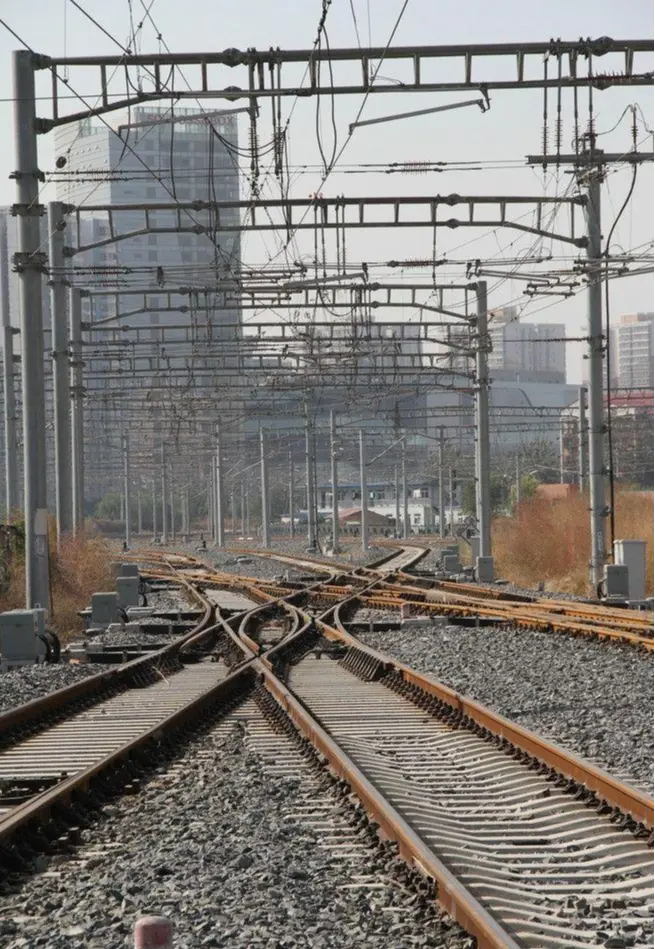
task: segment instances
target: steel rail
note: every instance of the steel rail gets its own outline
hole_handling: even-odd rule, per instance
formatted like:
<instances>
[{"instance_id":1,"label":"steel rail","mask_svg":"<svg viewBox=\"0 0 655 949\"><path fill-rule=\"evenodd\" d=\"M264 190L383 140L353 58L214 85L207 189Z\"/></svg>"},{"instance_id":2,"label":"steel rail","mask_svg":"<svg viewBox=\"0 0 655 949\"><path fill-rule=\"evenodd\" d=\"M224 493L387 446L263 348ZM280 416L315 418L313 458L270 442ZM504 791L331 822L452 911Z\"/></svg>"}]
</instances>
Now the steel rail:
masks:
<instances>
[{"instance_id":1,"label":"steel rail","mask_svg":"<svg viewBox=\"0 0 655 949\"><path fill-rule=\"evenodd\" d=\"M443 580L429 580L422 578L419 586L416 577L398 570L398 577L405 584L416 589L436 589L460 593L480 599L491 599L528 604L535 608L542 608L574 616L587 616L622 627L629 628L641 627L653 628L653 613L649 611L613 607L602 603L560 599L555 597L539 597L527 594L517 594L493 587Z\"/></svg>"},{"instance_id":2,"label":"steel rail","mask_svg":"<svg viewBox=\"0 0 655 949\"><path fill-rule=\"evenodd\" d=\"M167 644L158 650L136 658L118 667L104 671L8 710L0 714L0 736L7 736L18 727L33 726L39 720L62 712L70 705L80 700L98 696L99 702L108 689L124 686L129 688L129 681L140 672L154 667L163 660L174 658L186 640L200 631L209 623L212 613L212 605L203 600L191 584L180 578L181 585L185 587L190 596L202 605L204 612L195 627L177 639Z\"/></svg>"},{"instance_id":3,"label":"steel rail","mask_svg":"<svg viewBox=\"0 0 655 949\"><path fill-rule=\"evenodd\" d=\"M387 668L393 668L409 683L438 698L490 731L568 777L581 782L614 806L631 815L639 821L653 828L653 801L641 792L622 783L600 769L497 714L474 700L461 695L443 684L419 673L392 657L372 649L345 630L341 616L342 610L359 602L367 602L376 585L385 581L374 579L365 593L355 592L329 609L316 622L327 639L335 639L383 664ZM305 624L287 638L266 652L267 661L304 632L312 618L303 613ZM326 617L334 616L335 625L328 624Z\"/></svg>"},{"instance_id":4,"label":"steel rail","mask_svg":"<svg viewBox=\"0 0 655 949\"><path fill-rule=\"evenodd\" d=\"M438 589L432 590L425 597L425 591L417 588L413 590L381 581L381 592L372 594L371 601L384 607L399 608L406 604L413 604L422 611L439 615L453 615L485 617L496 620L503 620L509 624L522 628L568 633L575 635L583 635L627 643L654 652L654 637L632 632L628 626L617 625L613 622L598 624L602 617L581 619L574 614L569 616L563 611L548 611L548 600L530 604L480 600L475 595L467 596L448 592L440 593Z\"/></svg>"},{"instance_id":5,"label":"steel rail","mask_svg":"<svg viewBox=\"0 0 655 949\"><path fill-rule=\"evenodd\" d=\"M244 692L253 687L256 680L246 662L207 689L200 681L200 690L182 705L150 726L142 729L137 735L68 777L65 773L60 781L15 807L0 819L0 860L11 863L13 857L20 859L23 841L19 834L25 831L31 836L31 830L66 813L72 813L92 788L96 779L123 765L129 770L139 752L150 749L156 752L165 736L179 727L202 720L201 711L211 706L229 703L237 692ZM102 673L76 684L75 695L81 693L77 686L87 686L81 694L96 694L98 683L118 680L130 670L137 670L165 654L179 654L180 658L189 658L190 647L198 641L226 628L219 614L219 622L210 624L214 607L196 588L176 572L175 580L185 587L204 607L203 617L191 631L155 653L151 653L107 673ZM61 700L73 689L63 689L12 710L0 717L0 726L4 721L21 724L34 718L34 711L48 711L55 701L61 710L68 704ZM235 641L243 651L246 647L236 637ZM102 694L96 704L102 704ZM126 687L129 692L129 680Z\"/></svg>"},{"instance_id":6,"label":"steel rail","mask_svg":"<svg viewBox=\"0 0 655 949\"><path fill-rule=\"evenodd\" d=\"M480 947L516 947L520 946L407 822L386 797L291 687L276 675L274 660L288 650L293 641L299 642L309 627L310 617L303 613L307 622L295 633L260 656L252 663L263 685L294 724L296 728L328 762L332 770L347 781L369 813L382 829L384 834L397 841L402 857L435 882L435 897L460 924L477 939ZM493 734L501 739L504 745L524 753L529 762L541 762L559 775L565 775L577 783L582 782L602 798L601 807L606 801L643 823L652 826L653 803L645 795L621 784L605 773L498 715L413 671L390 657L364 647L344 630L339 620L338 608L324 614L317 622L323 635L365 655L386 670L394 669L407 685L445 702L467 722L474 722L482 731L483 737ZM337 627L327 622L325 618L337 613ZM248 644L242 643L242 650L248 650Z\"/></svg>"},{"instance_id":7,"label":"steel rail","mask_svg":"<svg viewBox=\"0 0 655 949\"><path fill-rule=\"evenodd\" d=\"M327 638L336 639L348 646L397 671L408 684L418 686L422 691L439 699L499 737L507 740L518 748L597 793L604 800L651 828L654 826L653 801L642 792L622 783L592 764L542 738L519 725L488 709L480 703L427 676L417 672L395 658L375 650L365 644L345 629L340 615L343 608L362 598L357 595L333 608L334 626L325 623L323 630Z\"/></svg>"},{"instance_id":8,"label":"steel rail","mask_svg":"<svg viewBox=\"0 0 655 949\"><path fill-rule=\"evenodd\" d=\"M479 949L520 949L520 945L511 937L426 844L303 704L272 671L265 663L258 659L253 661L253 667L262 678L263 684L301 733L328 762L332 770L349 784L367 811L381 827L385 835L397 842L403 858L435 882L435 896L447 912L468 932L476 938Z\"/></svg>"},{"instance_id":9,"label":"steel rail","mask_svg":"<svg viewBox=\"0 0 655 949\"><path fill-rule=\"evenodd\" d=\"M274 670L275 659L314 628L311 617L291 601L307 591L290 591L281 599L259 589L259 597L267 601L267 607L258 606L227 621L219 614L217 624L184 638L187 646L220 630L225 631L241 656L236 668L220 683L130 745L65 782L14 812L10 826L13 833L34 817L46 819L59 811L64 803L72 804L80 789L87 788L101 771L152 742L160 731L196 719L204 709L244 693L252 687L256 677L293 723L295 727L348 783L386 834L398 842L401 854L435 882L435 897L476 938L481 949L519 949L520 944L499 923L407 822L382 792L315 717L302 699L277 676ZM465 718L514 745L517 738L525 741L527 754L543 760L550 753L553 768L565 775L573 760L584 776L603 780L614 796L620 786L614 779L489 711L482 706L419 674L393 659L366 647L344 630L340 617L342 610L357 603L361 594L356 593L329 610L316 621L316 625L327 639L335 641L363 655L386 670L393 669L407 684L444 702ZM245 617L256 615L277 601L299 616L285 640L263 652L254 641L246 642L240 633L246 629ZM622 799L621 810L641 820L649 814L652 827L652 803L638 792L626 789L629 796ZM380 574L372 570L353 571L353 577L371 591L381 580ZM170 569L176 571L197 567L190 558L183 557L174 568L169 558ZM252 587L241 577L234 578L244 592ZM323 584L319 581L313 587L334 587L333 583ZM212 582L210 571L206 571L204 582ZM326 621L334 615L336 626ZM232 629L238 622L239 632Z\"/></svg>"}]
</instances>

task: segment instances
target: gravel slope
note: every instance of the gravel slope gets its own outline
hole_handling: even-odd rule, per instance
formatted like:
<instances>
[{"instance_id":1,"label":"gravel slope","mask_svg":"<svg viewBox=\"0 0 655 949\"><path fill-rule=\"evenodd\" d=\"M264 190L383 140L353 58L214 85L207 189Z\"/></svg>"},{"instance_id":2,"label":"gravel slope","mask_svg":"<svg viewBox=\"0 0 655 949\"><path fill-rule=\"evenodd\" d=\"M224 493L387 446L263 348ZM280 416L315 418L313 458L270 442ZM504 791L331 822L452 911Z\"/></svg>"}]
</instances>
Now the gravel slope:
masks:
<instances>
[{"instance_id":1,"label":"gravel slope","mask_svg":"<svg viewBox=\"0 0 655 949\"><path fill-rule=\"evenodd\" d=\"M479 629L449 626L410 631L366 632L358 634L367 645L393 654L411 666L476 699L510 719L545 736L612 773L653 793L653 657L630 647L562 635L483 627Z\"/></svg>"}]
</instances>

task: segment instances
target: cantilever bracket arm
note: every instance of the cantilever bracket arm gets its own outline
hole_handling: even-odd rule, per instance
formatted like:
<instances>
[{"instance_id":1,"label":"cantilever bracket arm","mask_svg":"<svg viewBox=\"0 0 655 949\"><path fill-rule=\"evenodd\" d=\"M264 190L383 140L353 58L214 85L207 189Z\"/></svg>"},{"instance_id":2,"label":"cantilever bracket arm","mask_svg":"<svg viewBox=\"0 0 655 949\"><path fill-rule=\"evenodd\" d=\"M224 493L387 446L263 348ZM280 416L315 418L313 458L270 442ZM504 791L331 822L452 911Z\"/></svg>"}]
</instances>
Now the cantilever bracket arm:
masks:
<instances>
[{"instance_id":1,"label":"cantilever bracket arm","mask_svg":"<svg viewBox=\"0 0 655 949\"><path fill-rule=\"evenodd\" d=\"M484 98L468 100L425 109L354 122L349 125L349 135L353 133L354 129L361 127L425 115L448 111L467 107L477 105L483 114L491 108L488 93L483 87L482 91Z\"/></svg>"}]
</instances>

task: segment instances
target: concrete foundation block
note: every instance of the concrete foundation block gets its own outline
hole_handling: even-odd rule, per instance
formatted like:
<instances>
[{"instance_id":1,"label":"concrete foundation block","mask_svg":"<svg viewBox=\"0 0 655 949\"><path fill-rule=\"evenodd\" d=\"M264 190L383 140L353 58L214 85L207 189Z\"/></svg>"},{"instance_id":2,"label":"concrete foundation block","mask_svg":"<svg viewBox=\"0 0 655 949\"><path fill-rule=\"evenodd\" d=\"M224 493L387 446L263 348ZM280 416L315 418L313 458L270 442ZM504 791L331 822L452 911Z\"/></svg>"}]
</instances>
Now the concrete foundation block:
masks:
<instances>
[{"instance_id":1,"label":"concrete foundation block","mask_svg":"<svg viewBox=\"0 0 655 949\"><path fill-rule=\"evenodd\" d=\"M448 573L459 573L462 569L458 554L454 555L447 555L442 558L442 562L443 570Z\"/></svg>"},{"instance_id":2,"label":"concrete foundation block","mask_svg":"<svg viewBox=\"0 0 655 949\"><path fill-rule=\"evenodd\" d=\"M131 607L137 607L139 604L139 580L138 576L119 576L116 581L118 600L119 606L124 608Z\"/></svg>"},{"instance_id":3,"label":"concrete foundation block","mask_svg":"<svg viewBox=\"0 0 655 949\"><path fill-rule=\"evenodd\" d=\"M4 671L5 669L44 661L46 653L46 647L43 641L37 637L44 619L44 610L13 610L0 613L0 669Z\"/></svg>"},{"instance_id":4,"label":"concrete foundation block","mask_svg":"<svg viewBox=\"0 0 655 949\"><path fill-rule=\"evenodd\" d=\"M117 592L102 592L92 594L91 601L91 620L93 625L105 627L112 623L118 622L119 618L119 600Z\"/></svg>"},{"instance_id":5,"label":"concrete foundation block","mask_svg":"<svg viewBox=\"0 0 655 949\"><path fill-rule=\"evenodd\" d=\"M146 607L140 606L138 607L130 607L126 609L127 616L129 621L137 621L144 618L152 617L155 611L154 607Z\"/></svg>"},{"instance_id":6,"label":"concrete foundation block","mask_svg":"<svg viewBox=\"0 0 655 949\"><path fill-rule=\"evenodd\" d=\"M484 583L491 583L494 579L494 565L492 557L484 557L478 556L475 561L476 566L475 571L476 581Z\"/></svg>"},{"instance_id":7,"label":"concrete foundation block","mask_svg":"<svg viewBox=\"0 0 655 949\"><path fill-rule=\"evenodd\" d=\"M604 564L604 581L605 595L608 597L615 597L628 600L630 587L629 569L627 565L623 564Z\"/></svg>"},{"instance_id":8,"label":"concrete foundation block","mask_svg":"<svg viewBox=\"0 0 655 949\"><path fill-rule=\"evenodd\" d=\"M121 563L119 570L119 577L139 577L139 569L137 563Z\"/></svg>"},{"instance_id":9,"label":"concrete foundation block","mask_svg":"<svg viewBox=\"0 0 655 949\"><path fill-rule=\"evenodd\" d=\"M614 541L614 565L625 565L628 569L629 600L641 600L645 598L646 563L646 541L618 539Z\"/></svg>"},{"instance_id":10,"label":"concrete foundation block","mask_svg":"<svg viewBox=\"0 0 655 949\"><path fill-rule=\"evenodd\" d=\"M474 535L470 537L471 553L471 560L474 565L477 559L480 554L480 539L479 535Z\"/></svg>"}]
</instances>

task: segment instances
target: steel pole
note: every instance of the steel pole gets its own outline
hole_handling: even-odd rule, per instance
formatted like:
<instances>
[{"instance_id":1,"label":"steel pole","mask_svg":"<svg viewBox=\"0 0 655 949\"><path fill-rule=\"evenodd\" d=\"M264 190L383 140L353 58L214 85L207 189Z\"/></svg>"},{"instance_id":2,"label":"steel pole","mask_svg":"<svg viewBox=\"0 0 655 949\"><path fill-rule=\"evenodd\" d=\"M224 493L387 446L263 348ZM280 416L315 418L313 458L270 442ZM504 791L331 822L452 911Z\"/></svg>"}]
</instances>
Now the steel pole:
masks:
<instances>
[{"instance_id":1,"label":"steel pole","mask_svg":"<svg viewBox=\"0 0 655 949\"><path fill-rule=\"evenodd\" d=\"M400 537L400 495L399 472L398 465L396 465L394 470L395 480L395 536L396 538Z\"/></svg>"},{"instance_id":2,"label":"steel pole","mask_svg":"<svg viewBox=\"0 0 655 949\"><path fill-rule=\"evenodd\" d=\"M49 258L52 342L54 429L55 489L57 541L72 528L73 488L73 476L71 458L71 399L69 375L67 292L67 281L65 277L64 236L65 223L64 206L62 202L49 202L48 207Z\"/></svg>"},{"instance_id":3,"label":"steel pole","mask_svg":"<svg viewBox=\"0 0 655 949\"><path fill-rule=\"evenodd\" d=\"M454 472L452 467L449 467L449 488L450 510L450 536L455 537L455 518L454 511L455 501L454 478Z\"/></svg>"},{"instance_id":4,"label":"steel pole","mask_svg":"<svg viewBox=\"0 0 655 949\"><path fill-rule=\"evenodd\" d=\"M402 538L407 539L409 535L409 516L408 493L407 473L406 454L406 436L403 436L401 446L401 463L402 481L403 503L403 517Z\"/></svg>"},{"instance_id":5,"label":"steel pole","mask_svg":"<svg viewBox=\"0 0 655 949\"><path fill-rule=\"evenodd\" d=\"M516 469L515 473L516 479L516 518L518 519L520 515L520 509L522 489L522 484L520 466L520 460L517 453L516 462Z\"/></svg>"},{"instance_id":6,"label":"steel pole","mask_svg":"<svg viewBox=\"0 0 655 949\"><path fill-rule=\"evenodd\" d=\"M243 480L241 483L241 532L244 539L246 535L246 497L245 484Z\"/></svg>"},{"instance_id":7,"label":"steel pole","mask_svg":"<svg viewBox=\"0 0 655 949\"><path fill-rule=\"evenodd\" d=\"M578 480L580 493L586 492L588 473L588 437L586 411L587 397L587 391L586 387L579 387L578 414Z\"/></svg>"},{"instance_id":8,"label":"steel pole","mask_svg":"<svg viewBox=\"0 0 655 949\"><path fill-rule=\"evenodd\" d=\"M137 534L140 535L142 534L143 525L142 514L142 504L141 485L139 484L137 491Z\"/></svg>"},{"instance_id":9,"label":"steel pole","mask_svg":"<svg viewBox=\"0 0 655 949\"><path fill-rule=\"evenodd\" d=\"M4 426L5 442L5 479L6 523L11 523L13 514L19 512L20 500L18 473L18 419L16 411L15 390L14 353L13 341L14 329L11 324L9 289L9 267L7 241L6 219L2 218L0 222L0 310L2 333L3 361Z\"/></svg>"},{"instance_id":10,"label":"steel pole","mask_svg":"<svg viewBox=\"0 0 655 949\"><path fill-rule=\"evenodd\" d=\"M330 435L331 469L332 505L332 527L333 539L332 548L335 555L339 550L339 492L338 475L336 425L335 413L331 410L330 415Z\"/></svg>"},{"instance_id":11,"label":"steel pole","mask_svg":"<svg viewBox=\"0 0 655 949\"><path fill-rule=\"evenodd\" d=\"M217 540L217 526L218 522L217 511L217 500L216 477L217 473L215 451L211 455L210 465L211 487L211 536L212 544L216 546Z\"/></svg>"},{"instance_id":12,"label":"steel pole","mask_svg":"<svg viewBox=\"0 0 655 949\"><path fill-rule=\"evenodd\" d=\"M311 420L311 413L309 402L306 402L305 408L306 416L306 459L307 495L308 531L308 546L309 550L315 550L317 545L316 526L316 511L314 497L314 463L312 429Z\"/></svg>"},{"instance_id":13,"label":"steel pole","mask_svg":"<svg viewBox=\"0 0 655 949\"><path fill-rule=\"evenodd\" d=\"M35 101L34 55L29 49L12 52L14 119L16 201L14 210L18 218L18 248L15 259L19 274L20 292L22 409L23 414L25 541L25 590L27 607L49 607L49 565L46 474L44 370L42 295L42 270L46 258L41 249L39 188L40 174L38 164Z\"/></svg>"},{"instance_id":14,"label":"steel pole","mask_svg":"<svg viewBox=\"0 0 655 949\"><path fill-rule=\"evenodd\" d=\"M480 557L491 557L490 493L490 448L489 425L489 382L487 358L489 342L487 327L487 281L479 281L476 285L477 313L476 379L475 388L476 424L476 442L475 461L477 517L480 540Z\"/></svg>"},{"instance_id":15,"label":"steel pole","mask_svg":"<svg viewBox=\"0 0 655 949\"><path fill-rule=\"evenodd\" d=\"M71 288L69 292L69 300L71 367L70 376L72 411L72 455L73 477L73 529L76 534L84 529L84 421L84 393L81 324L82 309L80 289Z\"/></svg>"},{"instance_id":16,"label":"steel pole","mask_svg":"<svg viewBox=\"0 0 655 949\"><path fill-rule=\"evenodd\" d=\"M295 537L295 525L294 521L295 515L295 476L292 451L289 455L289 532L291 537Z\"/></svg>"},{"instance_id":17,"label":"steel pole","mask_svg":"<svg viewBox=\"0 0 655 949\"><path fill-rule=\"evenodd\" d=\"M214 468L213 461L210 465L210 477L208 481L207 490L207 532L210 537L213 537L214 502L214 493L213 489L214 481Z\"/></svg>"},{"instance_id":18,"label":"steel pole","mask_svg":"<svg viewBox=\"0 0 655 949\"><path fill-rule=\"evenodd\" d=\"M589 483L589 500L591 535L590 579L594 593L602 579L603 568L606 558L606 522L607 512L605 498L606 474L604 460L603 444L605 429L603 395L604 344L602 314L602 278L601 207L600 188L602 176L602 167L590 167L586 169L587 201L585 208L587 223L588 293L588 362L589 376L588 399ZM604 154L600 151L595 151L600 166Z\"/></svg>"},{"instance_id":19,"label":"steel pole","mask_svg":"<svg viewBox=\"0 0 655 949\"><path fill-rule=\"evenodd\" d=\"M222 443L220 426L216 425L215 444L216 450L215 454L216 472L216 512L217 516L216 525L216 545L221 548L225 546L224 525L225 520L224 505L223 465L222 460Z\"/></svg>"},{"instance_id":20,"label":"steel pole","mask_svg":"<svg viewBox=\"0 0 655 949\"><path fill-rule=\"evenodd\" d=\"M174 545L176 541L176 528L175 505L175 483L173 475L172 465L169 470L169 484L168 491L169 495L170 511L171 539Z\"/></svg>"},{"instance_id":21,"label":"steel pole","mask_svg":"<svg viewBox=\"0 0 655 949\"><path fill-rule=\"evenodd\" d=\"M168 490L166 464L166 455L164 447L162 445L161 454L161 473L162 495L162 525L161 544L166 545L168 541Z\"/></svg>"},{"instance_id":22,"label":"steel pole","mask_svg":"<svg viewBox=\"0 0 655 949\"><path fill-rule=\"evenodd\" d=\"M130 487L130 464L129 435L125 431L122 438L124 471L124 487L125 509L125 541L128 548L131 542L130 517L131 506Z\"/></svg>"},{"instance_id":23,"label":"steel pole","mask_svg":"<svg viewBox=\"0 0 655 949\"><path fill-rule=\"evenodd\" d=\"M270 545L269 532L269 503L268 480L268 462L267 455L266 434L263 429L260 429L261 478L261 499L262 521L262 546L268 549Z\"/></svg>"},{"instance_id":24,"label":"steel pole","mask_svg":"<svg viewBox=\"0 0 655 949\"><path fill-rule=\"evenodd\" d=\"M158 521L157 514L157 497L156 488L157 480L156 475L153 475L152 494L152 523L153 539L157 534Z\"/></svg>"},{"instance_id":25,"label":"steel pole","mask_svg":"<svg viewBox=\"0 0 655 949\"><path fill-rule=\"evenodd\" d=\"M443 426L439 426L439 432L438 455L438 474L439 534L442 539L446 536L445 525L445 498L444 471L443 467L444 457L444 435Z\"/></svg>"},{"instance_id":26,"label":"steel pole","mask_svg":"<svg viewBox=\"0 0 655 949\"><path fill-rule=\"evenodd\" d=\"M565 445L564 424L563 420L560 420L559 443L560 469L560 483L563 484L566 482L565 471Z\"/></svg>"},{"instance_id":27,"label":"steel pole","mask_svg":"<svg viewBox=\"0 0 655 949\"><path fill-rule=\"evenodd\" d=\"M368 494L366 464L364 435L363 430L359 430L359 436L360 458L360 479L361 501L361 529L362 549L365 553L369 549L368 532Z\"/></svg>"}]
</instances>

